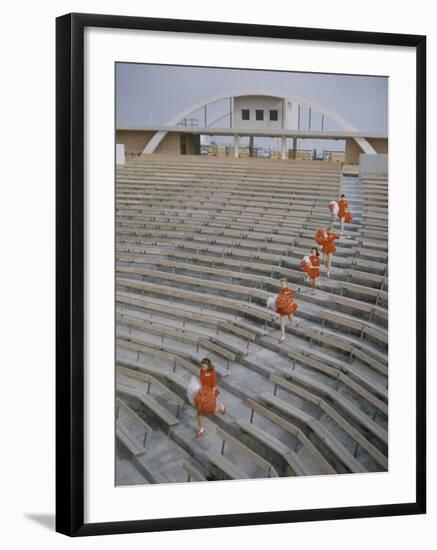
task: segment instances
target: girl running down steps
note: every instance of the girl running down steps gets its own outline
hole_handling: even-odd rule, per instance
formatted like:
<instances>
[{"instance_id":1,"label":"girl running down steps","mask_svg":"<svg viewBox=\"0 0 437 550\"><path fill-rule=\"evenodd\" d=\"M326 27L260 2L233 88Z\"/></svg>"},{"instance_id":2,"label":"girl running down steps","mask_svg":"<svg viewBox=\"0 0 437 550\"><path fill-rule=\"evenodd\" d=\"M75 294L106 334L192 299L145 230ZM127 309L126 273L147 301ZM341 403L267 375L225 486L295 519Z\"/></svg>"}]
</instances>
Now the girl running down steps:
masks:
<instances>
[{"instance_id":1,"label":"girl running down steps","mask_svg":"<svg viewBox=\"0 0 437 550\"><path fill-rule=\"evenodd\" d=\"M293 294L291 290L288 286L287 279L283 278L280 281L282 287L276 299L275 304L276 311L280 316L280 326L281 336L279 340L280 343L284 342L285 338L285 324L286 316L292 323L294 314L297 308L297 304L293 302ZM299 323L297 319L295 319L294 326L298 326Z\"/></svg>"},{"instance_id":2,"label":"girl running down steps","mask_svg":"<svg viewBox=\"0 0 437 550\"><path fill-rule=\"evenodd\" d=\"M301 262L301 269L303 270L307 277L312 289L312 294L316 294L316 288L320 288L319 280L320 274L320 265L319 252L318 248L314 247L311 250L311 255L303 258Z\"/></svg>"},{"instance_id":3,"label":"girl running down steps","mask_svg":"<svg viewBox=\"0 0 437 550\"><path fill-rule=\"evenodd\" d=\"M205 415L215 415L219 410L222 414L226 414L226 406L222 403L218 408L217 403L217 397L220 393L217 387L217 381L215 368L209 358L204 358L201 362L201 366L199 374L201 387L194 396L194 404L197 410L197 418L199 429L196 434L196 438L200 438L205 434L204 419Z\"/></svg>"},{"instance_id":4,"label":"girl running down steps","mask_svg":"<svg viewBox=\"0 0 437 550\"><path fill-rule=\"evenodd\" d=\"M324 263L326 267L327 273L327 277L330 278L330 269L332 260L332 256L336 251L336 247L333 241L340 239L341 237L335 234L331 225L330 225L325 233L322 235L319 230L316 234L315 240L322 246L322 251L324 255Z\"/></svg>"},{"instance_id":5,"label":"girl running down steps","mask_svg":"<svg viewBox=\"0 0 437 550\"><path fill-rule=\"evenodd\" d=\"M311 264L308 273L311 282L312 292L314 295L316 292L316 288L320 289L319 276L320 278L320 262L319 253L318 249L315 247L311 249L311 254L309 258L310 264Z\"/></svg>"},{"instance_id":6,"label":"girl running down steps","mask_svg":"<svg viewBox=\"0 0 437 550\"><path fill-rule=\"evenodd\" d=\"M331 224L333 224L336 216L340 219L341 236L344 232L344 223L352 223L352 213L350 212L348 203L345 198L345 194L341 194L339 201L330 201L328 204L328 208L330 212L331 216Z\"/></svg>"},{"instance_id":7,"label":"girl running down steps","mask_svg":"<svg viewBox=\"0 0 437 550\"><path fill-rule=\"evenodd\" d=\"M344 223L351 223L352 221L352 215L349 210L349 207L344 194L342 194L339 201L338 202L338 217L340 221L341 231L340 235L341 234L343 234L344 230Z\"/></svg>"}]
</instances>

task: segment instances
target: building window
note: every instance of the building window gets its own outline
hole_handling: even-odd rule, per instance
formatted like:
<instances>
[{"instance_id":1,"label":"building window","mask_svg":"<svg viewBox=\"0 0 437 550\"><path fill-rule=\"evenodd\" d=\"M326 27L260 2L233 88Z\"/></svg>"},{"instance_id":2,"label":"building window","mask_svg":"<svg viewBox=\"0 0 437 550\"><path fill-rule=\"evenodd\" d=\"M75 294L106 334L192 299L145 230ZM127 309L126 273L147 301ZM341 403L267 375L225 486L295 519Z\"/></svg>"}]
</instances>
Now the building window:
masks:
<instances>
[{"instance_id":1,"label":"building window","mask_svg":"<svg viewBox=\"0 0 437 550\"><path fill-rule=\"evenodd\" d=\"M261 121L264 120L264 110L258 110L257 108L256 113L256 119L257 121Z\"/></svg>"},{"instance_id":2,"label":"building window","mask_svg":"<svg viewBox=\"0 0 437 550\"><path fill-rule=\"evenodd\" d=\"M242 120L249 120L250 118L250 110L248 109L242 109Z\"/></svg>"},{"instance_id":3,"label":"building window","mask_svg":"<svg viewBox=\"0 0 437 550\"><path fill-rule=\"evenodd\" d=\"M270 121L278 121L278 110L270 110Z\"/></svg>"}]
</instances>

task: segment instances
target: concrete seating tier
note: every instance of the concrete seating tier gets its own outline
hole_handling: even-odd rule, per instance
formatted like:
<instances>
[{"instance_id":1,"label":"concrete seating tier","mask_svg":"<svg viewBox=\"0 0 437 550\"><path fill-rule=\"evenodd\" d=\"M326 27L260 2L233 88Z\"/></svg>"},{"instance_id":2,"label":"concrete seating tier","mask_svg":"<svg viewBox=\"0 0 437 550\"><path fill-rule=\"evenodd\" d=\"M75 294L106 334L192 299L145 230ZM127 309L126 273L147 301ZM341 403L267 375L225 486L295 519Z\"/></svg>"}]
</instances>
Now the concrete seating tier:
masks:
<instances>
[{"instance_id":1,"label":"concrete seating tier","mask_svg":"<svg viewBox=\"0 0 437 550\"><path fill-rule=\"evenodd\" d=\"M152 429L144 420L123 401L117 397L116 400L116 436L132 455L136 457L145 453L145 449L147 437L152 431ZM139 427L144 433L141 443L137 440L135 432L132 428L132 423L137 427Z\"/></svg>"},{"instance_id":2,"label":"concrete seating tier","mask_svg":"<svg viewBox=\"0 0 437 550\"><path fill-rule=\"evenodd\" d=\"M299 263L314 245L314 233L329 223L327 202L338 197L344 183L338 168L324 162L294 161L279 163L258 159L223 159L153 155L116 168L116 333L117 355L116 380L120 419L117 425L117 438L142 477L152 483L381 471L387 469L387 301L387 183L382 179L366 180L345 188L355 218L337 245L329 281L322 266L322 289L313 295ZM194 409L187 405L186 391L191 377L198 375L200 360L207 354L216 366L221 396L229 412L206 419L207 433L201 440L195 440L196 422ZM287 276L298 304L299 327L287 326L287 341L282 346L277 343L279 323L276 313L266 308L266 299L278 292L280 277ZM158 448L164 450L170 461L161 468L158 463ZM146 447L141 442L146 432L136 417L149 428Z\"/></svg>"},{"instance_id":3,"label":"concrete seating tier","mask_svg":"<svg viewBox=\"0 0 437 550\"><path fill-rule=\"evenodd\" d=\"M190 464L184 462L182 466L183 470L186 472L187 476L187 480L188 482L193 481L205 481L207 480L201 472L195 468Z\"/></svg>"},{"instance_id":4,"label":"concrete seating tier","mask_svg":"<svg viewBox=\"0 0 437 550\"><path fill-rule=\"evenodd\" d=\"M276 396L278 387L298 395L304 399L313 403L320 409L321 413L325 413L335 422L339 423L344 430L355 440L358 445L362 447L385 468L387 467L387 461L386 457L376 446L369 442L368 436L373 436L378 442L379 446L386 449L388 438L387 433L374 422L365 415L362 414L353 404L346 401L334 391L314 382L304 376L297 373L288 376L289 380L272 374L271 380L275 385L273 395ZM361 427L359 429L346 420L338 411L341 411L345 406L349 414L353 414L353 420L355 425ZM320 395L326 396L335 407L335 408L326 401ZM311 392L306 389L307 385L311 388ZM294 383L297 379L298 384ZM364 432L367 437L361 433Z\"/></svg>"}]
</instances>

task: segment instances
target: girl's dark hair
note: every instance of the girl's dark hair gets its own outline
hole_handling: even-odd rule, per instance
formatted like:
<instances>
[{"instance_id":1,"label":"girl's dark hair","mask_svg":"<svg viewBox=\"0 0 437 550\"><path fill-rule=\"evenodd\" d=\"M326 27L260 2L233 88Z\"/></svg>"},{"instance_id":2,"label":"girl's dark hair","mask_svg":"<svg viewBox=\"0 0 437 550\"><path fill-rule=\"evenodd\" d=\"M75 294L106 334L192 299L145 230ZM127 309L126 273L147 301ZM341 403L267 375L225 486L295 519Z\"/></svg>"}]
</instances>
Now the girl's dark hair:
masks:
<instances>
[{"instance_id":1,"label":"girl's dark hair","mask_svg":"<svg viewBox=\"0 0 437 550\"><path fill-rule=\"evenodd\" d=\"M201 360L201 366L204 365L208 366L207 367L207 371L210 372L215 370L213 365L210 359L206 357Z\"/></svg>"},{"instance_id":2,"label":"girl's dark hair","mask_svg":"<svg viewBox=\"0 0 437 550\"><path fill-rule=\"evenodd\" d=\"M344 198L346 196L343 194L342 193L341 198Z\"/></svg>"},{"instance_id":3,"label":"girl's dark hair","mask_svg":"<svg viewBox=\"0 0 437 550\"><path fill-rule=\"evenodd\" d=\"M315 247L314 246L311 250L311 253L314 249L316 252L316 256L318 257L320 255L319 250Z\"/></svg>"}]
</instances>

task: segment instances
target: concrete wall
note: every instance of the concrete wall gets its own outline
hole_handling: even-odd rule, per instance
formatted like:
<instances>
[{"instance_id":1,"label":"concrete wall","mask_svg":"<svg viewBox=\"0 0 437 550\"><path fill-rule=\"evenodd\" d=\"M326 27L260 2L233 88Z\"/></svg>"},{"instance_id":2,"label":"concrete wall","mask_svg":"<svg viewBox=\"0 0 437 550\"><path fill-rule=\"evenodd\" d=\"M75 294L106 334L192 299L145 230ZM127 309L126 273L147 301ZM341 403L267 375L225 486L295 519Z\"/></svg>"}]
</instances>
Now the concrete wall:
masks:
<instances>
[{"instance_id":1,"label":"concrete wall","mask_svg":"<svg viewBox=\"0 0 437 550\"><path fill-rule=\"evenodd\" d=\"M361 154L359 160L359 174L361 178L363 175L376 174L388 175L388 154Z\"/></svg>"},{"instance_id":2,"label":"concrete wall","mask_svg":"<svg viewBox=\"0 0 437 550\"><path fill-rule=\"evenodd\" d=\"M233 126L236 128L261 129L265 128L280 129L282 128L282 120L283 100L280 98L261 96L242 96L234 99L234 109ZM264 110L264 121L257 121L255 110L260 109ZM278 121L270 121L270 110L278 110ZM242 120L242 109L249 109L250 113L250 120ZM290 117L290 109L287 116Z\"/></svg>"},{"instance_id":3,"label":"concrete wall","mask_svg":"<svg viewBox=\"0 0 437 550\"><path fill-rule=\"evenodd\" d=\"M345 163L348 164L358 165L359 163L360 156L363 152L359 146L354 139L346 139L345 159ZM384 138L379 139L368 139L369 144L373 147L378 154L388 154L388 139Z\"/></svg>"},{"instance_id":4,"label":"concrete wall","mask_svg":"<svg viewBox=\"0 0 437 550\"><path fill-rule=\"evenodd\" d=\"M371 146L375 149L378 154L388 154L388 139L370 139L370 137L367 141L369 142Z\"/></svg>"},{"instance_id":5,"label":"concrete wall","mask_svg":"<svg viewBox=\"0 0 437 550\"><path fill-rule=\"evenodd\" d=\"M345 163L347 164L358 165L359 161L359 155L363 152L354 139L346 139L345 156Z\"/></svg>"},{"instance_id":6,"label":"concrete wall","mask_svg":"<svg viewBox=\"0 0 437 550\"><path fill-rule=\"evenodd\" d=\"M156 153L177 155L180 154L180 135L175 133L167 133L164 138L158 146L155 151Z\"/></svg>"},{"instance_id":7,"label":"concrete wall","mask_svg":"<svg viewBox=\"0 0 437 550\"><path fill-rule=\"evenodd\" d=\"M127 160L133 156L141 155L146 145L155 133L151 131L121 130L116 130L116 143L124 145ZM167 134L156 149L156 153L178 155L181 153L180 133L167 133ZM200 141L200 136L186 134L186 154L196 154Z\"/></svg>"},{"instance_id":8,"label":"concrete wall","mask_svg":"<svg viewBox=\"0 0 437 550\"><path fill-rule=\"evenodd\" d=\"M140 156L146 145L154 135L154 131L136 130L117 130L116 135L116 144L124 144L126 157L128 159L134 156ZM254 127L258 127L262 121L255 121L255 113L254 109L264 105L265 109L265 117L269 118L268 110L271 108L278 108L280 120L274 123L281 127L282 99L260 97L265 103L256 103L256 97L251 96L251 121L234 121L235 126L244 127L244 123L251 123ZM169 132L156 149L156 153L177 155L181 154L181 145L180 134L176 132ZM345 164L358 165L360 156L363 152L354 139L346 139L345 158ZM186 144L186 154L197 154L200 144L200 136L185 134ZM387 154L388 150L388 139L368 139L369 142L379 154ZM274 124L270 121L265 119L264 123L269 124ZM248 104L241 103L247 106L241 108L248 108Z\"/></svg>"},{"instance_id":9,"label":"concrete wall","mask_svg":"<svg viewBox=\"0 0 437 550\"><path fill-rule=\"evenodd\" d=\"M133 155L140 155L144 149L146 145L153 136L155 132L142 131L124 130L116 130L116 144L124 144L126 157L128 158Z\"/></svg>"},{"instance_id":10,"label":"concrete wall","mask_svg":"<svg viewBox=\"0 0 437 550\"><path fill-rule=\"evenodd\" d=\"M181 155L181 134L173 132L167 134L156 149L156 153L164 154ZM198 150L200 143L200 136L193 135L189 134L184 134L186 142L186 154L196 154Z\"/></svg>"},{"instance_id":11,"label":"concrete wall","mask_svg":"<svg viewBox=\"0 0 437 550\"><path fill-rule=\"evenodd\" d=\"M125 163L125 148L124 144L116 144L116 164L119 165L124 165Z\"/></svg>"}]
</instances>

